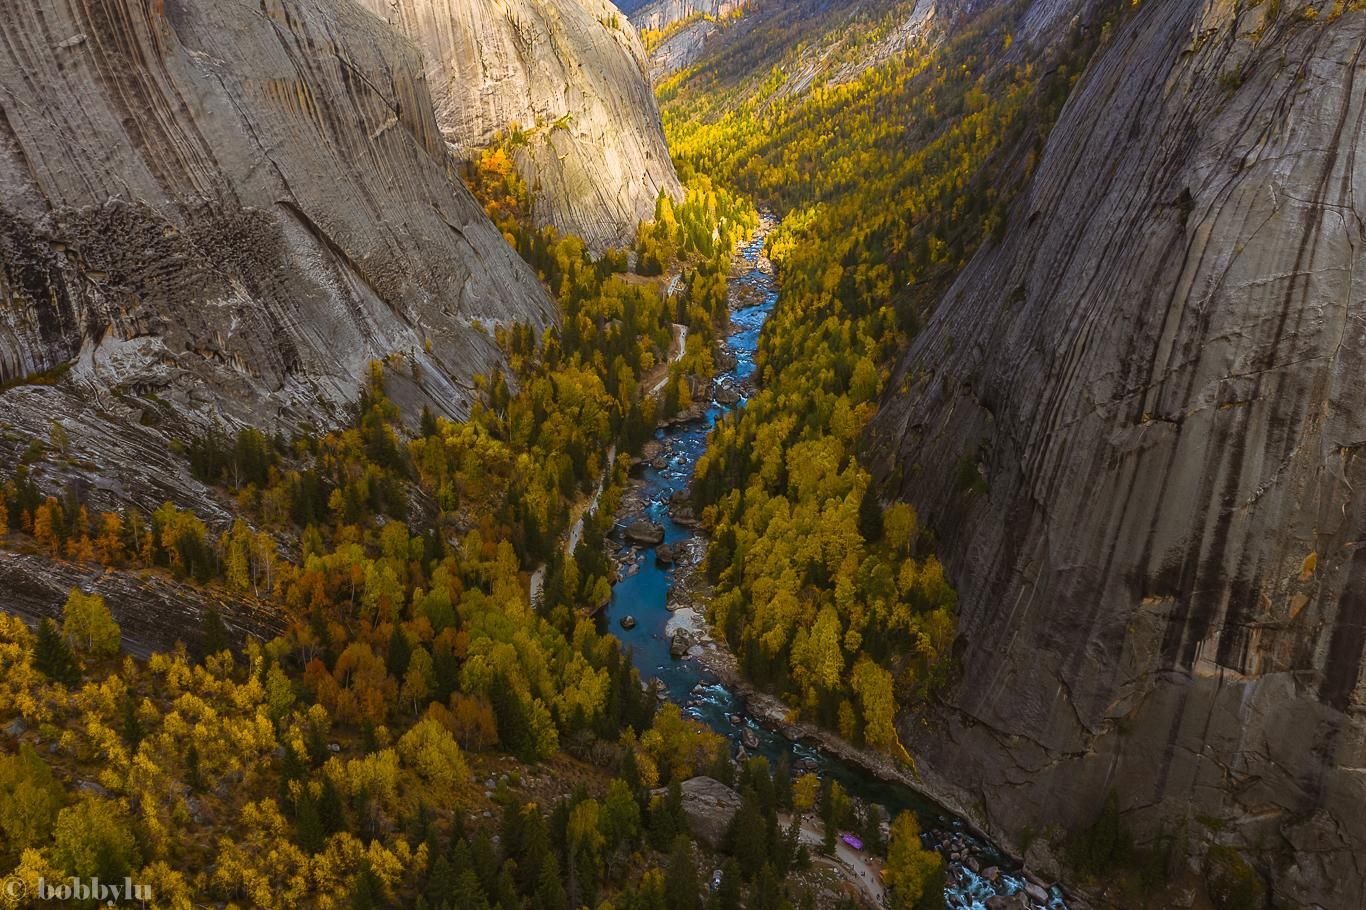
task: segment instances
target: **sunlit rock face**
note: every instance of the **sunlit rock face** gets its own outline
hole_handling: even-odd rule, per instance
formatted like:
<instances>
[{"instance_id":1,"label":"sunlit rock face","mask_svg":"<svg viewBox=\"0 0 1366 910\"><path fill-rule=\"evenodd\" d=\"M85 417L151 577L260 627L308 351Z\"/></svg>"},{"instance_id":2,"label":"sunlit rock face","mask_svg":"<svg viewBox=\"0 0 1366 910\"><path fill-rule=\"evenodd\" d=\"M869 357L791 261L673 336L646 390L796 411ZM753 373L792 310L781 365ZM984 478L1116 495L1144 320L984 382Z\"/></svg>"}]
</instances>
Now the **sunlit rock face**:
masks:
<instances>
[{"instance_id":1,"label":"sunlit rock face","mask_svg":"<svg viewBox=\"0 0 1366 910\"><path fill-rule=\"evenodd\" d=\"M1076 89L1000 242L986 246L967 267L897 370L869 441L882 472L943 539L961 599L961 678L934 722L903 731L929 782L1008 840L1050 825L1080 827L1094 818L1108 791L1117 791L1126 822L1146 838L1162 832L1234 845L1251 855L1284 901L1335 908L1366 904L1366 731L1361 668L1366 622L1366 343L1366 12L1321 3L1266 18L1277 6L1177 0L1143 5L1111 39Z\"/></svg>"},{"instance_id":2,"label":"sunlit rock face","mask_svg":"<svg viewBox=\"0 0 1366 910\"><path fill-rule=\"evenodd\" d=\"M635 9L630 15L631 21L639 28L644 29L661 30L673 23L695 16L719 19L742 10L751 0L654 0Z\"/></svg>"},{"instance_id":3,"label":"sunlit rock face","mask_svg":"<svg viewBox=\"0 0 1366 910\"><path fill-rule=\"evenodd\" d=\"M583 237L594 249L626 245L634 238L638 223L652 218L660 191L678 197L681 189L669 156L638 33L623 13L605 0L361 0L422 50L441 130L457 158L470 161L498 135L518 128L514 161L533 192L533 215L537 221Z\"/></svg>"},{"instance_id":4,"label":"sunlit rock face","mask_svg":"<svg viewBox=\"0 0 1366 910\"><path fill-rule=\"evenodd\" d=\"M516 320L548 325L554 307L528 268L515 256L450 169L418 55L382 23L349 2L318 0L284 3L134 0L95 4L47 0L32 14L7 23L0 68L6 98L0 123L0 253L4 307L0 314L0 380L9 381L71 363L74 384L96 395L152 399L190 417L286 428L301 422L330 423L355 398L370 361L393 356L411 397L457 417L466 411L470 375L491 368L500 357L486 327Z\"/></svg>"}]
</instances>

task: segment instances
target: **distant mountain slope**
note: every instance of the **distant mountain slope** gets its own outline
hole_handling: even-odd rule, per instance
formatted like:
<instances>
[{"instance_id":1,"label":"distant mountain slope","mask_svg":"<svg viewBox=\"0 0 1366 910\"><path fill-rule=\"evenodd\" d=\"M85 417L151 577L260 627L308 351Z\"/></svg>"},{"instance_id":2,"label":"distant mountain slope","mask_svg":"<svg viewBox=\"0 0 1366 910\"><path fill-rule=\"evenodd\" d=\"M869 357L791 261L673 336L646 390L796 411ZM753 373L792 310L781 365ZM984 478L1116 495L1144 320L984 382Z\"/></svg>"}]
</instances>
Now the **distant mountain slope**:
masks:
<instances>
[{"instance_id":1,"label":"distant mountain slope","mask_svg":"<svg viewBox=\"0 0 1366 910\"><path fill-rule=\"evenodd\" d=\"M672 24L694 16L718 18L731 14L743 8L750 0L653 0L637 7L630 14L631 22L641 29L660 30Z\"/></svg>"},{"instance_id":2,"label":"distant mountain slope","mask_svg":"<svg viewBox=\"0 0 1366 910\"><path fill-rule=\"evenodd\" d=\"M1151 841L1160 833L1241 848L1269 875L1283 906L1359 907L1366 903L1363 649L1366 511L1366 388L1362 323L1366 298L1366 91L1366 14L1359 5L1177 2L1143 4L1075 91L1001 237L970 262L894 375L872 438L885 470L945 542L961 603L962 678L933 724L907 723L903 731L929 782L982 812L984 823L1009 837L1054 824L1075 831L1091 823L1109 791L1117 792L1123 824Z\"/></svg>"},{"instance_id":3,"label":"distant mountain slope","mask_svg":"<svg viewBox=\"0 0 1366 910\"><path fill-rule=\"evenodd\" d=\"M514 124L519 128L516 165L533 191L536 221L580 235L596 248L627 245L641 220L651 220L660 191L677 197L681 191L660 126L658 108L647 78L644 51L636 31L616 7L603 0L361 0L413 40L427 58L427 79L436 100L436 117L456 156L467 161Z\"/></svg>"}]
</instances>

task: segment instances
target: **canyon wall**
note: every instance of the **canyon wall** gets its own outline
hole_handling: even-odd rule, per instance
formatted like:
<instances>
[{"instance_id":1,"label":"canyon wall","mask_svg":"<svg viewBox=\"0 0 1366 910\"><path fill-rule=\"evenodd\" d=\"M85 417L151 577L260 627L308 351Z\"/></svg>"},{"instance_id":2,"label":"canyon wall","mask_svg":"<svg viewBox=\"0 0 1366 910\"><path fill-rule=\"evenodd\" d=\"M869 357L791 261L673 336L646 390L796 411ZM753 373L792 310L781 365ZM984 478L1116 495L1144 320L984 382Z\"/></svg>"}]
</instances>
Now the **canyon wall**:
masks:
<instances>
[{"instance_id":1,"label":"canyon wall","mask_svg":"<svg viewBox=\"0 0 1366 910\"><path fill-rule=\"evenodd\" d=\"M532 191L534 219L582 237L597 249L630 244L641 221L652 219L659 192L678 197L682 192L666 146L639 36L624 14L606 0L361 0L422 49L440 127L456 158L467 161L516 126L515 163Z\"/></svg>"},{"instance_id":2,"label":"canyon wall","mask_svg":"<svg viewBox=\"0 0 1366 910\"><path fill-rule=\"evenodd\" d=\"M1043 843L1091 823L1109 792L1116 792L1125 825L1149 842L1161 833L1239 848L1269 877L1281 901L1339 909L1366 905L1366 694L1361 671L1366 638L1366 290L1366 13L1356 4L1286 5L1176 0L1143 5L1110 39L1074 91L1000 242L990 243L970 262L895 372L868 443L881 473L940 537L961 599L960 675L945 703L901 730L928 785L1017 849L1033 831L1035 860L1048 866Z\"/></svg>"}]
</instances>

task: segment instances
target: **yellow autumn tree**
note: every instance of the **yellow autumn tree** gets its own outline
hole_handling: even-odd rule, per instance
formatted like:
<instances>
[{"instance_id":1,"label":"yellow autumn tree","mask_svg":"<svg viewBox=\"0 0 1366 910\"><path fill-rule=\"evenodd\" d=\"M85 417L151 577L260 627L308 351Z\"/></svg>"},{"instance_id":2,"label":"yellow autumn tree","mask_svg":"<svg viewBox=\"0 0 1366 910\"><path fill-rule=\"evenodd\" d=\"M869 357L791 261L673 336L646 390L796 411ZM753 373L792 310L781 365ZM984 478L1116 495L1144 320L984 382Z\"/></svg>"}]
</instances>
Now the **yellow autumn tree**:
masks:
<instances>
[{"instance_id":1,"label":"yellow autumn tree","mask_svg":"<svg viewBox=\"0 0 1366 910\"><path fill-rule=\"evenodd\" d=\"M120 628L111 615L102 596L95 594L86 594L73 586L63 608L63 633L74 646L96 655L109 655L118 653L121 633Z\"/></svg>"},{"instance_id":2,"label":"yellow autumn tree","mask_svg":"<svg viewBox=\"0 0 1366 910\"><path fill-rule=\"evenodd\" d=\"M893 904L897 910L910 910L915 907L927 889L934 886L942 874L942 859L937 853L924 847L921 841L921 828L913 812L902 812L892 824L887 859L882 875L892 890Z\"/></svg>"},{"instance_id":3,"label":"yellow autumn tree","mask_svg":"<svg viewBox=\"0 0 1366 910\"><path fill-rule=\"evenodd\" d=\"M416 771L424 784L424 791L437 805L450 806L459 803L471 779L470 772L462 752L448 729L431 717L425 717L399 738L398 751L404 765Z\"/></svg>"}]
</instances>

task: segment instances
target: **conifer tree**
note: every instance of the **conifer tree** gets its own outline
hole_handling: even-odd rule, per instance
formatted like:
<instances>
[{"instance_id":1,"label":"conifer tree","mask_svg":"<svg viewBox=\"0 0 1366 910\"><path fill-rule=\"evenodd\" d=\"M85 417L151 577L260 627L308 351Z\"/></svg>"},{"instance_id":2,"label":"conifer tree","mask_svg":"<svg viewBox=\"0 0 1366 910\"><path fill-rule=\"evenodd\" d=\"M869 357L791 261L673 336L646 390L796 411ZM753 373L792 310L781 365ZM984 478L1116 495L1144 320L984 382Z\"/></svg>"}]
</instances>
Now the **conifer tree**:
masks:
<instances>
[{"instance_id":1,"label":"conifer tree","mask_svg":"<svg viewBox=\"0 0 1366 910\"><path fill-rule=\"evenodd\" d=\"M691 842L686 835L680 834L674 841L667 870L665 883L668 910L697 910L700 903L700 890L696 865Z\"/></svg>"},{"instance_id":2,"label":"conifer tree","mask_svg":"<svg viewBox=\"0 0 1366 910\"><path fill-rule=\"evenodd\" d=\"M34 666L47 677L70 688L74 687L80 683L80 673L74 655L53 621L45 617L39 625L34 652Z\"/></svg>"}]
</instances>

